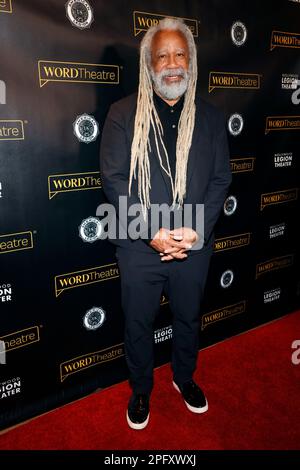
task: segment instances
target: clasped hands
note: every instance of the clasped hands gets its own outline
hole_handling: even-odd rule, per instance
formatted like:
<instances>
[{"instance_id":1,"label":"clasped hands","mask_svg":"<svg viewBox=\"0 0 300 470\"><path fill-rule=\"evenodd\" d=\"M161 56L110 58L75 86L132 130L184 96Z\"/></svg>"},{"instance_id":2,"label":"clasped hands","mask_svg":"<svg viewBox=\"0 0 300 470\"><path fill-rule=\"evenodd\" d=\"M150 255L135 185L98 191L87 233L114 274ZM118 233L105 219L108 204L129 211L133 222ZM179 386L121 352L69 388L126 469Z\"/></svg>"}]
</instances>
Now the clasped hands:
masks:
<instances>
[{"instance_id":1,"label":"clasped hands","mask_svg":"<svg viewBox=\"0 0 300 470\"><path fill-rule=\"evenodd\" d=\"M150 246L156 250L160 255L162 261L169 261L175 259L184 259L188 257L186 251L191 249L194 244L198 241L198 236L196 232L191 228L187 227L182 227L176 229L170 230L162 228L158 231L150 243Z\"/></svg>"}]
</instances>

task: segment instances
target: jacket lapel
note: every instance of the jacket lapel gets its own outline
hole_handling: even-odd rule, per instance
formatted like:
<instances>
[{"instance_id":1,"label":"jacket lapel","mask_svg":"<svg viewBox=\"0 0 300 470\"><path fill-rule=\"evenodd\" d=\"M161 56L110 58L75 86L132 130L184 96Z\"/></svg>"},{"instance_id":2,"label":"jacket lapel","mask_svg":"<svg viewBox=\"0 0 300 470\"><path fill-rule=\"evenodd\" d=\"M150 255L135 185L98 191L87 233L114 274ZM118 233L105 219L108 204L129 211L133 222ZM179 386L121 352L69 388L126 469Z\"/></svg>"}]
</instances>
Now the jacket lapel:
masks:
<instances>
[{"instance_id":1,"label":"jacket lapel","mask_svg":"<svg viewBox=\"0 0 300 470\"><path fill-rule=\"evenodd\" d=\"M190 183L192 175L193 175L197 159L197 154L199 150L197 151L196 152L195 148L199 148L193 144L192 144L190 149L187 167L187 171L186 188L186 197L187 197L190 186Z\"/></svg>"}]
</instances>

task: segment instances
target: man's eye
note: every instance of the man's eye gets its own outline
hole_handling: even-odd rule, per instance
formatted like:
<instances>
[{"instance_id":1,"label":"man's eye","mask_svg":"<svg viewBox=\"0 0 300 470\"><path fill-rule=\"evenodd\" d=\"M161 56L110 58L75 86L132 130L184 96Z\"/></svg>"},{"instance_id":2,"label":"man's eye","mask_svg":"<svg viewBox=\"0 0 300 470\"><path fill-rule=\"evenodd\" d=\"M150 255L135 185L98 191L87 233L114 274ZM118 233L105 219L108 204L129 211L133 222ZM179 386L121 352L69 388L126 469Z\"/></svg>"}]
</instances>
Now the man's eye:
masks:
<instances>
[{"instance_id":1,"label":"man's eye","mask_svg":"<svg viewBox=\"0 0 300 470\"><path fill-rule=\"evenodd\" d=\"M166 57L165 54L160 54L159 57L159 59L164 59Z\"/></svg>"}]
</instances>

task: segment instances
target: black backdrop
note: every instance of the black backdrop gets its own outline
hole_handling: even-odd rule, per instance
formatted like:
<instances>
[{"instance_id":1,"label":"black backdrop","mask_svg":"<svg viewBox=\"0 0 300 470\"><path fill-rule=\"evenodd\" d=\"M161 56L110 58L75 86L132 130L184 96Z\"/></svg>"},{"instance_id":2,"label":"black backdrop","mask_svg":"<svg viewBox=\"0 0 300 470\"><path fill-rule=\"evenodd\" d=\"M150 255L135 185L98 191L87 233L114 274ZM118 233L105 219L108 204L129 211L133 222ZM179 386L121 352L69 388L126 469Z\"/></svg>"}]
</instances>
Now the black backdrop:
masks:
<instances>
[{"instance_id":1,"label":"black backdrop","mask_svg":"<svg viewBox=\"0 0 300 470\"><path fill-rule=\"evenodd\" d=\"M91 392L111 385L127 378L123 347L123 322L120 301L118 272L113 247L106 241L85 242L79 235L79 228L85 219L96 216L97 206L104 201L99 170L99 147L104 120L111 103L136 90L138 77L138 46L146 28L165 15L185 18L195 37L199 53L199 91L202 97L222 109L228 121L228 131L234 177L225 209L217 225L216 242L203 308L200 348L206 346L291 312L299 306L299 264L297 256L298 235L295 226L299 215L298 196L300 110L299 106L300 42L300 2L295 0L241 2L237 0L166 1L84 0L0 0L0 336L7 352L0 356L0 420L2 429ZM163 297L155 333L157 365L169 361L172 331L167 299ZM74 131L74 122L85 113L93 118L85 118L87 143L79 140ZM100 128L97 136L95 120Z\"/></svg>"}]
</instances>

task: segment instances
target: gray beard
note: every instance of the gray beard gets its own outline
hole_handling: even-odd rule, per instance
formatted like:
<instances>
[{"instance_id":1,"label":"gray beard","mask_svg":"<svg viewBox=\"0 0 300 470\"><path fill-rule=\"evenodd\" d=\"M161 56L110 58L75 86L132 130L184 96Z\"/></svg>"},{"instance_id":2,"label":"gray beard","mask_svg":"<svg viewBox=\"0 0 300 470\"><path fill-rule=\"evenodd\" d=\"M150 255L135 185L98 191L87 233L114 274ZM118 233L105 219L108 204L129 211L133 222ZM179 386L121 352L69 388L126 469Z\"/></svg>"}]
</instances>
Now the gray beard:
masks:
<instances>
[{"instance_id":1,"label":"gray beard","mask_svg":"<svg viewBox=\"0 0 300 470\"><path fill-rule=\"evenodd\" d=\"M169 100L174 100L182 96L186 92L188 85L190 74L181 67L176 69L168 70L164 70L160 72L156 73L154 72L152 66L150 69L150 73L153 83L155 89L159 94L163 98ZM179 74L183 78L177 83L166 84L164 80L163 80L165 76L174 76Z\"/></svg>"}]
</instances>

